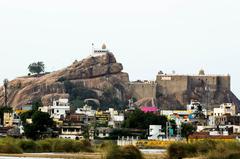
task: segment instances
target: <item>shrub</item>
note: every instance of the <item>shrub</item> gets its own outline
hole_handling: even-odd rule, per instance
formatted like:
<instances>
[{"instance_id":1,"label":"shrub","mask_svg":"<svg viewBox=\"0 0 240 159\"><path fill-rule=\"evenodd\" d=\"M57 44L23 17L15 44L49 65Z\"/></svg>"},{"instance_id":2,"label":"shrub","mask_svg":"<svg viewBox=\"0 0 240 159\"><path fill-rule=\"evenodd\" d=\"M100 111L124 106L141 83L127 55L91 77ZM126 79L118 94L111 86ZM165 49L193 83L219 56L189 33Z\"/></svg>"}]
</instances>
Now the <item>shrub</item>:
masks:
<instances>
[{"instance_id":1,"label":"shrub","mask_svg":"<svg viewBox=\"0 0 240 159\"><path fill-rule=\"evenodd\" d=\"M89 152L93 152L92 148L92 144L91 146L90 142L84 140L82 141L78 141L67 139L46 139L39 142L44 152ZM44 150L48 150L49 151L46 151ZM43 147L44 145L45 147L45 148Z\"/></svg>"},{"instance_id":2,"label":"shrub","mask_svg":"<svg viewBox=\"0 0 240 159\"><path fill-rule=\"evenodd\" d=\"M216 151L213 151L209 153L207 157L209 159L239 159L240 157L240 152L229 151L222 153L220 153Z\"/></svg>"},{"instance_id":3,"label":"shrub","mask_svg":"<svg viewBox=\"0 0 240 159\"><path fill-rule=\"evenodd\" d=\"M240 157L240 143L236 141L237 142L218 142L216 148L214 149L210 152L209 151L208 158L211 159L239 159Z\"/></svg>"},{"instance_id":4,"label":"shrub","mask_svg":"<svg viewBox=\"0 0 240 159\"><path fill-rule=\"evenodd\" d=\"M175 144L171 144L168 148L168 154L170 159L175 159L187 157L192 157L196 156L197 152L197 150L196 145L192 144L182 143L173 143Z\"/></svg>"},{"instance_id":5,"label":"shrub","mask_svg":"<svg viewBox=\"0 0 240 159\"><path fill-rule=\"evenodd\" d=\"M31 153L41 152L41 147L39 147L35 141L31 140L20 140L18 144L19 146L24 152Z\"/></svg>"},{"instance_id":6,"label":"shrub","mask_svg":"<svg viewBox=\"0 0 240 159\"><path fill-rule=\"evenodd\" d=\"M175 143L170 145L168 149L168 155L170 159L175 159L188 157L188 158L192 157L203 156L208 158L209 159L236 159L240 158L240 142L238 141L224 141L205 140L201 141L197 141L192 143Z\"/></svg>"},{"instance_id":7,"label":"shrub","mask_svg":"<svg viewBox=\"0 0 240 159\"><path fill-rule=\"evenodd\" d=\"M200 141L193 144L196 146L196 147L199 154L206 154L210 151L214 150L216 148L217 142L212 140L202 140L204 141Z\"/></svg>"},{"instance_id":8,"label":"shrub","mask_svg":"<svg viewBox=\"0 0 240 159\"><path fill-rule=\"evenodd\" d=\"M83 140L75 143L77 144L77 147L79 147L81 152L93 152L94 151L93 148L92 144L87 140Z\"/></svg>"},{"instance_id":9,"label":"shrub","mask_svg":"<svg viewBox=\"0 0 240 159\"><path fill-rule=\"evenodd\" d=\"M49 141L53 142L52 143L52 151L55 152L66 152L66 149L65 144L68 145L66 144L67 140L63 139L54 139Z\"/></svg>"},{"instance_id":10,"label":"shrub","mask_svg":"<svg viewBox=\"0 0 240 159\"><path fill-rule=\"evenodd\" d=\"M47 140L40 140L38 141L37 142L37 146L38 144L40 148L41 146L41 151L44 152L52 152L52 146L51 142L50 142Z\"/></svg>"},{"instance_id":11,"label":"shrub","mask_svg":"<svg viewBox=\"0 0 240 159\"><path fill-rule=\"evenodd\" d=\"M0 153L7 153L11 154L16 153L14 154L22 153L22 151L20 147L16 144L17 140L12 138L6 137L8 138L4 138L0 139Z\"/></svg>"},{"instance_id":12,"label":"shrub","mask_svg":"<svg viewBox=\"0 0 240 159\"><path fill-rule=\"evenodd\" d=\"M123 147L122 150L123 155L123 159L143 159L143 155L142 154L139 150L140 149L135 148L137 147L131 146L125 146L127 147Z\"/></svg>"},{"instance_id":13,"label":"shrub","mask_svg":"<svg viewBox=\"0 0 240 159\"><path fill-rule=\"evenodd\" d=\"M120 149L117 145L112 144L111 146L107 147L106 154L106 159L123 159L123 156L121 155L123 155Z\"/></svg>"},{"instance_id":14,"label":"shrub","mask_svg":"<svg viewBox=\"0 0 240 159\"><path fill-rule=\"evenodd\" d=\"M16 145L13 143L0 143L0 153L14 154L18 154L23 152L22 151L21 148L17 145Z\"/></svg>"},{"instance_id":15,"label":"shrub","mask_svg":"<svg viewBox=\"0 0 240 159\"><path fill-rule=\"evenodd\" d=\"M119 146L112 144L110 148L109 146L106 156L106 159L143 159L143 155L142 154L136 147L132 146L119 147Z\"/></svg>"}]
</instances>

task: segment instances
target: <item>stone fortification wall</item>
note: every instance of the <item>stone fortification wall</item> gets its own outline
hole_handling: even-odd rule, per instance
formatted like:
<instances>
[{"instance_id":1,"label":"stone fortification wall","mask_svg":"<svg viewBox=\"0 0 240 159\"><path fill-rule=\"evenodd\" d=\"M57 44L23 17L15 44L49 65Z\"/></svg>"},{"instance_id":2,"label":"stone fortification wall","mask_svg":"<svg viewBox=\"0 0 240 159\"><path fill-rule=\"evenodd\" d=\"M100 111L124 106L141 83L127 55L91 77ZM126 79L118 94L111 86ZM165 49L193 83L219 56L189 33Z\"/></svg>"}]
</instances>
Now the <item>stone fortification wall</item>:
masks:
<instances>
[{"instance_id":1,"label":"stone fortification wall","mask_svg":"<svg viewBox=\"0 0 240 159\"><path fill-rule=\"evenodd\" d=\"M132 82L130 85L130 90L132 91L132 95L138 99L147 98L153 98L157 101L159 106L166 109L170 107L174 109L175 107L179 108L190 103L191 100L194 99L198 100L202 103L209 106L209 108L215 106L213 105L218 105L225 102L231 102L231 89L230 80L231 80L229 75L176 75L158 74L155 82L151 83L143 82Z\"/></svg>"},{"instance_id":2,"label":"stone fortification wall","mask_svg":"<svg viewBox=\"0 0 240 159\"><path fill-rule=\"evenodd\" d=\"M230 76L228 75L170 75L160 74L162 75L157 75L156 84L157 82L159 91L158 89L157 91L161 92L164 96L174 96L178 102L182 104L183 105L185 105L189 103L191 99L196 99L203 103L210 104L215 104L219 102L220 103L225 101L224 93L228 92L231 90L230 81Z\"/></svg>"},{"instance_id":3,"label":"stone fortification wall","mask_svg":"<svg viewBox=\"0 0 240 159\"><path fill-rule=\"evenodd\" d=\"M130 88L132 96L138 99L147 98L155 98L156 96L156 92L157 88L156 90L157 84L154 82L133 82L131 83L130 84Z\"/></svg>"},{"instance_id":4,"label":"stone fortification wall","mask_svg":"<svg viewBox=\"0 0 240 159\"><path fill-rule=\"evenodd\" d=\"M219 89L224 90L230 91L231 89L231 79L230 75L226 75L228 76L219 76L218 79L218 83Z\"/></svg>"},{"instance_id":5,"label":"stone fortification wall","mask_svg":"<svg viewBox=\"0 0 240 159\"><path fill-rule=\"evenodd\" d=\"M188 76L178 75L161 75L157 75L156 83L157 83L159 90L162 94L168 94L170 95L182 93L188 90Z\"/></svg>"}]
</instances>

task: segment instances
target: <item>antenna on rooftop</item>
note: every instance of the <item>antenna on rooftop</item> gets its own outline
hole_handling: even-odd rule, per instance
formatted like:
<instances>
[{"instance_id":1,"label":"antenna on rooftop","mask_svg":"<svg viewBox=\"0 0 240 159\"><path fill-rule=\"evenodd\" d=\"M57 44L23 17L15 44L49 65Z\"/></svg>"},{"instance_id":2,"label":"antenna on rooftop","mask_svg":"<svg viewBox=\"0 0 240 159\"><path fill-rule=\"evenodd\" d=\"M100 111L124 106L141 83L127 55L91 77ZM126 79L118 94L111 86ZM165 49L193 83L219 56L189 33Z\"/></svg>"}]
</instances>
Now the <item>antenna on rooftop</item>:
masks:
<instances>
[{"instance_id":1,"label":"antenna on rooftop","mask_svg":"<svg viewBox=\"0 0 240 159\"><path fill-rule=\"evenodd\" d=\"M92 55L94 52L94 43L92 43Z\"/></svg>"}]
</instances>

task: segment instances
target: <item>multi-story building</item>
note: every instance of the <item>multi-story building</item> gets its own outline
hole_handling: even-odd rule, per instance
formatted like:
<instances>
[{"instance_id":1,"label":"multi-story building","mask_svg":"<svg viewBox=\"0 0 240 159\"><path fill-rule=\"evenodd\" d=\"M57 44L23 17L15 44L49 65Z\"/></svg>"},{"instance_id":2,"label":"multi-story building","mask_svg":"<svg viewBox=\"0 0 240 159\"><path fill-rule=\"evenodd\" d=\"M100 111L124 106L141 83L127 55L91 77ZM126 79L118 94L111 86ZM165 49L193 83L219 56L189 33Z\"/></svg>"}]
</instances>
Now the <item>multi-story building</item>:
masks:
<instances>
[{"instance_id":1,"label":"multi-story building","mask_svg":"<svg viewBox=\"0 0 240 159\"><path fill-rule=\"evenodd\" d=\"M95 115L96 119L96 125L100 127L107 127L109 122L111 118L111 116L109 112L103 111L97 111Z\"/></svg>"},{"instance_id":2,"label":"multi-story building","mask_svg":"<svg viewBox=\"0 0 240 159\"><path fill-rule=\"evenodd\" d=\"M53 101L53 106L49 106L49 108L50 116L55 120L64 119L66 117L66 113L70 111L70 106L68 102L68 99L61 99Z\"/></svg>"},{"instance_id":3,"label":"multi-story building","mask_svg":"<svg viewBox=\"0 0 240 159\"><path fill-rule=\"evenodd\" d=\"M225 104L221 104L219 108L214 108L213 113L213 114L215 117L219 116L228 115L232 116L236 115L236 106L234 104L230 103L223 103Z\"/></svg>"},{"instance_id":4,"label":"multi-story building","mask_svg":"<svg viewBox=\"0 0 240 159\"><path fill-rule=\"evenodd\" d=\"M96 110L93 110L91 106L86 105L84 106L82 107L84 108L76 108L78 109L74 112L77 114L84 114L88 116L89 117L94 117L96 113Z\"/></svg>"},{"instance_id":5,"label":"multi-story building","mask_svg":"<svg viewBox=\"0 0 240 159\"><path fill-rule=\"evenodd\" d=\"M84 129L85 125L79 122L64 122L60 129L60 133L59 138L71 139L76 140L84 139Z\"/></svg>"},{"instance_id":6,"label":"multi-story building","mask_svg":"<svg viewBox=\"0 0 240 159\"><path fill-rule=\"evenodd\" d=\"M121 128L121 126L124 121L124 114L122 113L120 113L112 108L110 108L108 109L110 110L106 111L110 113L110 119L108 123L108 127L109 126L113 128Z\"/></svg>"},{"instance_id":7,"label":"multi-story building","mask_svg":"<svg viewBox=\"0 0 240 159\"><path fill-rule=\"evenodd\" d=\"M86 126L87 128L87 115L83 114L73 114L67 113L65 119L64 117L63 123L60 127L60 133L59 138L63 138L76 140L83 139L85 131L87 131Z\"/></svg>"}]
</instances>

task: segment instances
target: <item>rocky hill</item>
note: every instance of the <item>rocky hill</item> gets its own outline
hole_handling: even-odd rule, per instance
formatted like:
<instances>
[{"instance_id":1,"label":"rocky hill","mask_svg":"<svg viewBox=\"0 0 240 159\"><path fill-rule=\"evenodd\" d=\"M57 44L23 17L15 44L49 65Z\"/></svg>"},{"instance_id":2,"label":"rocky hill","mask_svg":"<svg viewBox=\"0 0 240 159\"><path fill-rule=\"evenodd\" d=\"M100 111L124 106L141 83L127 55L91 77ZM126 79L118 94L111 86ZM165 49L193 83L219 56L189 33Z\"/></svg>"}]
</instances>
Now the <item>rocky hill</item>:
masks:
<instances>
[{"instance_id":1,"label":"rocky hill","mask_svg":"<svg viewBox=\"0 0 240 159\"><path fill-rule=\"evenodd\" d=\"M232 102L236 104L239 110L240 103L237 97L230 91L230 77L204 76L195 76L157 75L156 81L146 82L129 82L129 78L128 74L123 72L123 68L122 64L117 62L113 54L106 50L102 52L100 51L80 61L76 61L71 65L61 70L40 75L20 77L9 82L8 91L8 105L14 107L27 104L37 98L41 98L44 105L50 105L54 99L65 98L71 98L72 94L80 93L82 92L84 100L85 94L93 95L94 99L99 100L101 104L105 107L120 105L119 103L127 104L129 98L134 96L138 101L134 104L137 106L151 106L153 105L160 106L160 109L185 109L187 104L193 99L198 100L203 103L209 103L209 109L217 107L224 102ZM0 86L0 106L4 106L4 88ZM72 86L70 86L75 89L71 94L66 87L66 82L70 82ZM210 89L209 93L205 91L207 85ZM109 105L110 102L113 105Z\"/></svg>"},{"instance_id":2,"label":"rocky hill","mask_svg":"<svg viewBox=\"0 0 240 159\"><path fill-rule=\"evenodd\" d=\"M122 72L123 68L122 64L117 62L113 54L109 52L104 53L96 53L80 61L76 61L70 66L61 70L57 71L51 73L38 76L29 76L16 78L15 80L10 81L8 91L8 105L15 107L21 105L27 104L35 98L41 97L44 105L49 105L53 99L63 97L65 98L69 96L64 87L64 81L68 80L72 82L75 87L83 86L92 90L96 92L100 96L106 88L114 87L115 89L119 89L117 95L120 99L125 100L128 91L127 88L129 82L129 78L127 73ZM0 86L0 105L4 105L4 88Z\"/></svg>"}]
</instances>

